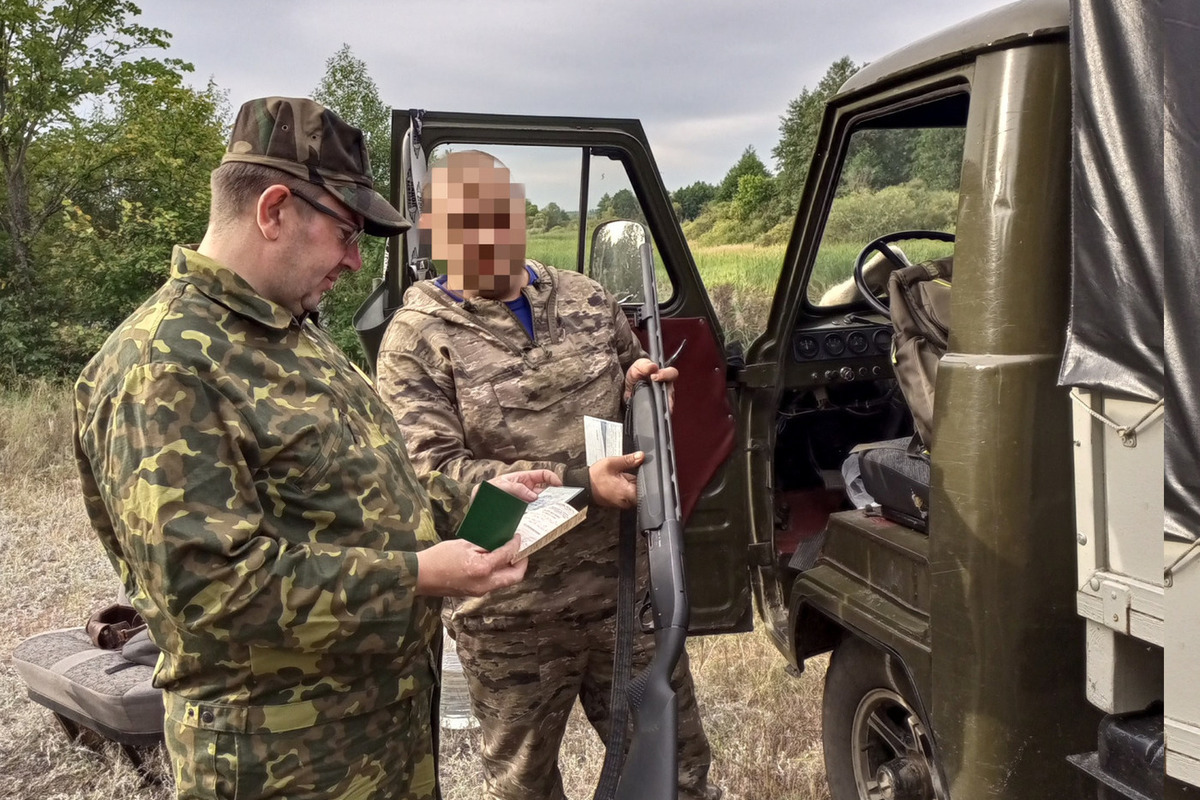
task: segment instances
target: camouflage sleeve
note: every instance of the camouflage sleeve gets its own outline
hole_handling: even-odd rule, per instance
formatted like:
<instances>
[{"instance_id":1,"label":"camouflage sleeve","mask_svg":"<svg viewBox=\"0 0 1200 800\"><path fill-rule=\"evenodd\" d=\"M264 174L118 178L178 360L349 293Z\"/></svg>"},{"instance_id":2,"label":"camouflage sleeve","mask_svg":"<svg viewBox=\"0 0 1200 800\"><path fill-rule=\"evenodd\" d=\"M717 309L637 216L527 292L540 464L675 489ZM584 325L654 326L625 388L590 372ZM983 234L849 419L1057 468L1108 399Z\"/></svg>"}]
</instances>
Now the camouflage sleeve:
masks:
<instances>
[{"instance_id":1,"label":"camouflage sleeve","mask_svg":"<svg viewBox=\"0 0 1200 800\"><path fill-rule=\"evenodd\" d=\"M457 407L453 376L448 363L434 364L413 354L416 347L403 346L404 336L393 336L389 330L389 345L380 351L377 364L377 388L399 423L414 467L419 474L436 471L470 486L508 472L536 469L549 469L562 478L567 468L563 462L519 460L506 461L476 457L467 446Z\"/></svg>"},{"instance_id":2,"label":"camouflage sleeve","mask_svg":"<svg viewBox=\"0 0 1200 800\"><path fill-rule=\"evenodd\" d=\"M435 528L440 538L445 539L453 537L466 514L470 501L470 485L461 483L438 471L419 472L418 479L428 496L433 513Z\"/></svg>"},{"instance_id":3,"label":"camouflage sleeve","mask_svg":"<svg viewBox=\"0 0 1200 800\"><path fill-rule=\"evenodd\" d=\"M623 374L639 358L648 357L630 326L628 318L613 295L605 292L615 332L615 342L619 361Z\"/></svg>"},{"instance_id":4,"label":"camouflage sleeve","mask_svg":"<svg viewBox=\"0 0 1200 800\"><path fill-rule=\"evenodd\" d=\"M269 530L284 524L263 509L258 482L278 480L253 468L268 462L270 443L259 444L236 407L213 386L181 367L157 364L133 369L116 391L92 404L92 416L81 435L81 456L90 463L95 484L112 506L109 510L123 556L168 625L196 635L240 645L347 653L393 652L403 648L413 608L417 563L415 552L339 546L329 530L319 542L300 534L290 538Z\"/></svg>"}]
</instances>

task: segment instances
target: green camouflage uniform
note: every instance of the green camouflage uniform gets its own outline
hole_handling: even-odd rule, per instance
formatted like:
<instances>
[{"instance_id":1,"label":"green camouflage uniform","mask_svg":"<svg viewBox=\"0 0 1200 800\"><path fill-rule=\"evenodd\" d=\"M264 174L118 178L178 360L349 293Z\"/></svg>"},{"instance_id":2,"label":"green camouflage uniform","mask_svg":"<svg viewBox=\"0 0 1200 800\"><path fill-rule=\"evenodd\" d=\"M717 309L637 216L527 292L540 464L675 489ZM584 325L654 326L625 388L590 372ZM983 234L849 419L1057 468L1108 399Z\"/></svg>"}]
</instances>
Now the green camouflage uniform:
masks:
<instances>
[{"instance_id":1,"label":"green camouflage uniform","mask_svg":"<svg viewBox=\"0 0 1200 800\"><path fill-rule=\"evenodd\" d=\"M515 470L541 468L554 470L569 485L587 481L583 415L621 420L624 372L643 352L616 300L591 278L530 262L539 279L522 290L532 309L534 340L503 302L475 298L459 304L430 280L411 287L385 335L378 359L378 386L397 417L417 470L438 470L463 482L476 482ZM584 524L531 557L525 579L519 585L447 604L447 625L455 636L483 737L483 760L489 798L508 800L558 800L563 794L557 760L566 720L577 695L600 736L607 737L617 588L617 511L592 505ZM680 704L680 797L704 797L711 753L700 722L685 656L674 678ZM652 636L638 635L636 662L647 664L653 653Z\"/></svg>"},{"instance_id":2,"label":"green camouflage uniform","mask_svg":"<svg viewBox=\"0 0 1200 800\"><path fill-rule=\"evenodd\" d=\"M154 682L164 690L167 738L180 798L430 798L434 766L429 741L428 704L433 681L429 645L438 628L438 599L415 596L417 553L457 526L466 501L458 484L433 472L418 480L406 456L399 428L369 382L319 328L260 296L234 272L193 251L176 247L170 280L123 323L85 369L77 384L77 458L89 515L132 600L162 651Z\"/></svg>"}]
</instances>

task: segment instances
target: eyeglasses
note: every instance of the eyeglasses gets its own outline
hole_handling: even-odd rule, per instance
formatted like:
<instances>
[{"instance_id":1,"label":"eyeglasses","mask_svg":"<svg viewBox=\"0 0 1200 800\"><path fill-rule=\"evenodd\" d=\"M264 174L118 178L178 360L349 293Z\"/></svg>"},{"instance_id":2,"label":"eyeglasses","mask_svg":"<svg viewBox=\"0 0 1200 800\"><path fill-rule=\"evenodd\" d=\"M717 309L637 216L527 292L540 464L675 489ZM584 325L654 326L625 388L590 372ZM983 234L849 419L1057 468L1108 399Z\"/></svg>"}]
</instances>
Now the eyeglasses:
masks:
<instances>
[{"instance_id":1,"label":"eyeglasses","mask_svg":"<svg viewBox=\"0 0 1200 800\"><path fill-rule=\"evenodd\" d=\"M358 244L365 232L363 228L355 226L348 221L334 210L296 190L291 189L292 195L302 200L318 211L334 219L339 223L338 227L343 245L348 249Z\"/></svg>"}]
</instances>

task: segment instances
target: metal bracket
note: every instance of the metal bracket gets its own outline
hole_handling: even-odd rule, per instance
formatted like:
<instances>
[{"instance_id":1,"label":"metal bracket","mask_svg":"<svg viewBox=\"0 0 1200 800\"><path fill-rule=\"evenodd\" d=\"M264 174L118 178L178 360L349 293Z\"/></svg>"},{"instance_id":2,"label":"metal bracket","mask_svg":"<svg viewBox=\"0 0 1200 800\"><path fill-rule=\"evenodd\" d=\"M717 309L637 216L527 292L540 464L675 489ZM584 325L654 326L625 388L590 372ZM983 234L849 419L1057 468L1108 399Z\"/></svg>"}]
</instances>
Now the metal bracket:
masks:
<instances>
[{"instance_id":1,"label":"metal bracket","mask_svg":"<svg viewBox=\"0 0 1200 800\"><path fill-rule=\"evenodd\" d=\"M748 545L748 560L751 567L767 567L772 565L774 560L774 550L771 542L755 542Z\"/></svg>"},{"instance_id":2,"label":"metal bracket","mask_svg":"<svg viewBox=\"0 0 1200 800\"><path fill-rule=\"evenodd\" d=\"M1109 627L1123 634L1129 634L1129 611L1131 604L1131 595L1129 589L1123 585L1114 582L1103 581L1100 588L1104 624Z\"/></svg>"}]
</instances>

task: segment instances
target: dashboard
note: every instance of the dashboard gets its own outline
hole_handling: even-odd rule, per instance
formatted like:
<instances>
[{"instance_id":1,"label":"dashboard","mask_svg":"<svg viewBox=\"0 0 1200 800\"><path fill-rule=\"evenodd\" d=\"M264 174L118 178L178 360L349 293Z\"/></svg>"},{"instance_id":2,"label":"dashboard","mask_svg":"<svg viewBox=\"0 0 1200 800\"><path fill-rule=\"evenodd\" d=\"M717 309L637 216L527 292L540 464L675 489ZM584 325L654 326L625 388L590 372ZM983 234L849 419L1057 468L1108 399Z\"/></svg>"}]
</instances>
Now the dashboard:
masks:
<instances>
[{"instance_id":1,"label":"dashboard","mask_svg":"<svg viewBox=\"0 0 1200 800\"><path fill-rule=\"evenodd\" d=\"M891 377L890 364L893 328L880 317L852 314L841 318L795 330L791 342L791 352L794 363L799 365L807 380L821 382L865 380Z\"/></svg>"}]
</instances>

